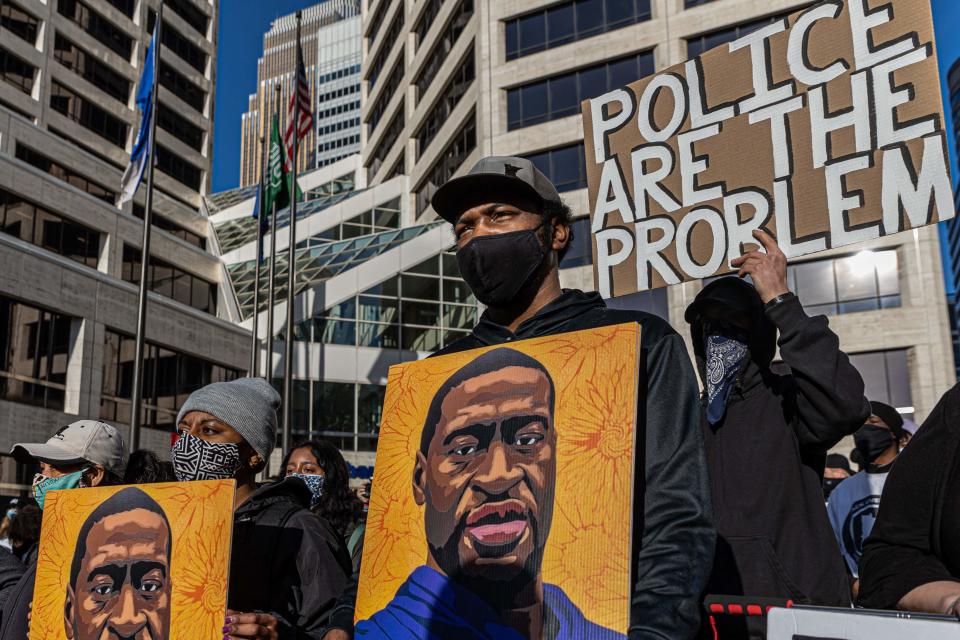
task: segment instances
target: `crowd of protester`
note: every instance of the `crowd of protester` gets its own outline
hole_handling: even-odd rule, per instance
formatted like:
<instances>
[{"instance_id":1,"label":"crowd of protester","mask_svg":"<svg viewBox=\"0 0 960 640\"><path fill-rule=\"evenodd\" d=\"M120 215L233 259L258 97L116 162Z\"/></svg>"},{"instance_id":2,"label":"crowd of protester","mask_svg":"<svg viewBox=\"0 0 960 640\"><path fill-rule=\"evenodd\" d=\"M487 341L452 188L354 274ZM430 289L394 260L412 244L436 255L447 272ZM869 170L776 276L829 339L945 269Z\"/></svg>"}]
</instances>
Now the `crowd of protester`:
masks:
<instances>
[{"instance_id":1,"label":"crowd of protester","mask_svg":"<svg viewBox=\"0 0 960 640\"><path fill-rule=\"evenodd\" d=\"M890 406L864 397L864 384L823 316L809 316L787 286L786 259L771 236L757 230L758 249L732 262L740 275L708 283L685 311L696 359L691 363L680 335L664 321L645 312L609 309L598 294L560 288L558 265L571 240L570 212L548 179L525 158L483 158L468 174L450 181L433 196L434 210L453 225L461 274L486 309L472 333L441 351L445 353L632 321L642 326L639 460L637 464L629 639L764 638L764 618L705 608L704 602L747 601L903 610L960 616L960 512L954 506L959 487L960 385L947 393L919 429ZM0 640L27 639L44 499L50 490L158 482L229 479L236 482L233 534L224 638L345 640L354 637L379 637L371 626L353 625L370 483L358 492L350 488L348 466L339 450L325 441L302 441L286 452L277 476L258 482L276 445L279 395L264 379L246 378L201 387L180 407L170 461L146 450L128 453L118 429L99 421L80 420L58 430L44 443L22 443L12 449L16 460L38 467L32 498L11 503L0 527ZM430 639L488 638L483 629L464 623L455 634L427 631ZM829 451L850 435L856 445L851 459ZM129 629L113 637L139 637Z\"/></svg>"}]
</instances>

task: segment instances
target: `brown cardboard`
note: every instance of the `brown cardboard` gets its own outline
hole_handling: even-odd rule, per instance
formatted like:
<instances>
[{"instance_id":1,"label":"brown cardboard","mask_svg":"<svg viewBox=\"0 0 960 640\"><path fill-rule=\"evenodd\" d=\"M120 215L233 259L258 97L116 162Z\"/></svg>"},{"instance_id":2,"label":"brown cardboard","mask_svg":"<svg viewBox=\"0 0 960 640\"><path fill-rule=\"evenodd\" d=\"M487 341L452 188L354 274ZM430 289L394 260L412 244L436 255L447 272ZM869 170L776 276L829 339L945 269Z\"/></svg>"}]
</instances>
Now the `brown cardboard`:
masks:
<instances>
[{"instance_id":1,"label":"brown cardboard","mask_svg":"<svg viewBox=\"0 0 960 640\"><path fill-rule=\"evenodd\" d=\"M729 260L759 247L750 238L750 226L760 226L774 235L788 258L855 243L947 219L954 215L947 145L929 0L835 0L810 7L759 31L583 104L586 158L592 217L595 285L605 298L730 271ZM669 173L645 190L635 185L634 172L657 175L661 156L673 165ZM761 117L786 106L794 109L784 116ZM769 216L757 216L753 205L768 209ZM830 124L847 124L827 135ZM604 214L611 202L623 205ZM675 109L675 94L683 108ZM633 162L644 154L652 159ZM638 190L647 194L637 202Z\"/></svg>"}]
</instances>

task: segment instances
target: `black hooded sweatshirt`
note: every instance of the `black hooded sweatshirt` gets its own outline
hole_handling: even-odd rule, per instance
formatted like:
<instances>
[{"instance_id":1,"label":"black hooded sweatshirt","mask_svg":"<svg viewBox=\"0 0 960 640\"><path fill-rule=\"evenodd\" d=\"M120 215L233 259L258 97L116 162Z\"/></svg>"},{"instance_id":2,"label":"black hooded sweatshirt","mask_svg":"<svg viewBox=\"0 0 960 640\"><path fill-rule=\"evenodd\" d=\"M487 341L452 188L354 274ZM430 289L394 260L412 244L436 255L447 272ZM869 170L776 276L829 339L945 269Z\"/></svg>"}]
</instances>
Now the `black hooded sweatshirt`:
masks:
<instances>
[{"instance_id":1,"label":"black hooded sweatshirt","mask_svg":"<svg viewBox=\"0 0 960 640\"><path fill-rule=\"evenodd\" d=\"M683 340L666 322L647 312L609 309L599 294L565 289L561 296L519 325L515 333L483 315L472 333L434 355L443 355L492 345L598 327L635 322L641 324L640 401L638 408L637 461L633 523L633 586L629 633L630 640L683 640L694 636L699 621L700 597L708 576L716 536L709 517L711 512L702 440L698 427L697 385ZM349 589L343 594L331 619L331 627L351 632L358 577L356 573Z\"/></svg>"},{"instance_id":2,"label":"black hooded sweatshirt","mask_svg":"<svg viewBox=\"0 0 960 640\"><path fill-rule=\"evenodd\" d=\"M752 325L748 343L750 355L727 402L725 416L713 427L707 423L704 396L701 424L705 440L718 540L708 594L792 599L797 604L849 606L851 598L845 567L823 503L822 480L827 450L863 425L870 413L861 376L841 350L825 316L808 317L793 294L764 306L753 287L735 278L724 278L704 287L690 308L709 300L717 308L724 308L723 299L731 299L731 313L739 313ZM699 317L688 314L699 372L705 374L703 325ZM778 344L781 358L791 372L782 376L769 368Z\"/></svg>"},{"instance_id":3,"label":"black hooded sweatshirt","mask_svg":"<svg viewBox=\"0 0 960 640\"><path fill-rule=\"evenodd\" d=\"M322 518L309 511L311 492L301 479L287 478L282 481L262 486L235 511L229 581L228 606L233 610L245 612L257 611L273 614L279 620L279 639L284 640L307 638L320 639L336 601L346 585L352 570L350 559L341 536Z\"/></svg>"}]
</instances>

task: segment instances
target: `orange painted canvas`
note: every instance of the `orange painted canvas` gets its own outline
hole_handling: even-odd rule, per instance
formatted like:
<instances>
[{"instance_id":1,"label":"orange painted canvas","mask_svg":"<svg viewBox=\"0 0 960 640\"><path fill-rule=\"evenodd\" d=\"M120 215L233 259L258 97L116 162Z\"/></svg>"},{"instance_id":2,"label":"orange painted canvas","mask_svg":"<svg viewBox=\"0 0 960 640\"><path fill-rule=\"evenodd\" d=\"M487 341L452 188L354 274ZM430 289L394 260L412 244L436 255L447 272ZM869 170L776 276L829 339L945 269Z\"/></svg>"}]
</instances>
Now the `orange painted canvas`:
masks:
<instances>
[{"instance_id":1,"label":"orange painted canvas","mask_svg":"<svg viewBox=\"0 0 960 640\"><path fill-rule=\"evenodd\" d=\"M220 640L225 613L233 517L234 480L219 480L90 488L50 492L45 503L30 628L30 640L98 640L107 637L131 637L164 640Z\"/></svg>"},{"instance_id":2,"label":"orange painted canvas","mask_svg":"<svg viewBox=\"0 0 960 640\"><path fill-rule=\"evenodd\" d=\"M391 367L387 386L364 547L356 615L358 638L531 638L603 640L624 638L629 624L630 535L640 334L639 324L626 324L509 343Z\"/></svg>"}]
</instances>

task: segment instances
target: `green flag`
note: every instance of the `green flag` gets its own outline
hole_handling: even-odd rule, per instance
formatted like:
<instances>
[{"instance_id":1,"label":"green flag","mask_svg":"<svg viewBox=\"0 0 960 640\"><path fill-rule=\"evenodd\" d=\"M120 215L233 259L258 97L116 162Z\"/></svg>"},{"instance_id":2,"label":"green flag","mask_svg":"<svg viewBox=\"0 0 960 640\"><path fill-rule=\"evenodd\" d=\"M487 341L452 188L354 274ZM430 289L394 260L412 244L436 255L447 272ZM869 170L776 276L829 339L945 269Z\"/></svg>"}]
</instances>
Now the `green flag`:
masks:
<instances>
[{"instance_id":1,"label":"green flag","mask_svg":"<svg viewBox=\"0 0 960 640\"><path fill-rule=\"evenodd\" d=\"M270 215L274 204L278 210L291 206L290 196L292 189L293 178L292 173L286 171L283 155L284 153L280 136L278 115L274 115L272 123L268 163L267 181L263 201L263 210L265 214L265 218ZM302 194L298 186L295 194L299 201Z\"/></svg>"}]
</instances>

